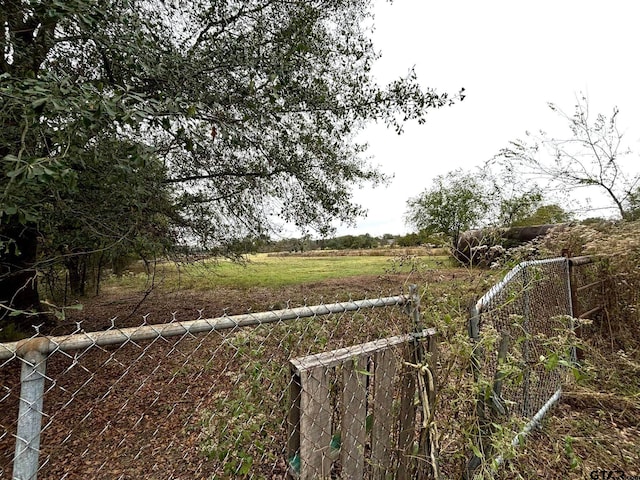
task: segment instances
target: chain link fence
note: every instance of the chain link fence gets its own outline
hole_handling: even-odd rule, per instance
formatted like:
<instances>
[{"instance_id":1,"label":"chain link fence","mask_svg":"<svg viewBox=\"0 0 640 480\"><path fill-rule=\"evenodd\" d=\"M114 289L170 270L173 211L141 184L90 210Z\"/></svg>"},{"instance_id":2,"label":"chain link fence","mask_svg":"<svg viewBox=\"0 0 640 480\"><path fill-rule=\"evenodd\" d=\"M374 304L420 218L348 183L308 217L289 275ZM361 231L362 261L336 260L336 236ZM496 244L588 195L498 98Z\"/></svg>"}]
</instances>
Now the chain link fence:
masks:
<instances>
[{"instance_id":1,"label":"chain link fence","mask_svg":"<svg viewBox=\"0 0 640 480\"><path fill-rule=\"evenodd\" d=\"M576 359L575 317L586 318L603 309L602 280L597 277L598 268L592 257L560 258L523 262L513 269L470 308L469 332L474 345L472 364L479 393L475 404L479 425L474 455L467 466L467 478L471 478L483 459L491 459L493 455L491 436L496 432L496 425L525 424L524 428L512 441L513 446L518 444L522 436L537 424L560 397L567 369ZM495 460L496 465L502 463L503 457L498 455ZM576 316L574 309L582 313Z\"/></svg>"},{"instance_id":2,"label":"chain link fence","mask_svg":"<svg viewBox=\"0 0 640 480\"><path fill-rule=\"evenodd\" d=\"M126 328L111 327L101 332L84 332L80 323L72 336L36 337L21 342L0 344L0 478L80 479L89 478L137 479L142 478L184 479L213 478L320 478L351 467L351 459L369 472L401 463L406 455L421 455L414 445L428 444L428 422L419 401L420 395L410 372L420 371L418 383L429 382L421 363L422 339L431 337L416 324L418 295L414 294L190 321ZM310 374L291 366L305 364L313 354L320 354ZM321 394L309 384L315 381L321 385ZM401 424L397 412L402 401L402 419ZM321 470L310 469L320 459ZM335 456L342 449L342 461ZM357 446L348 436L357 437Z\"/></svg>"},{"instance_id":3,"label":"chain link fence","mask_svg":"<svg viewBox=\"0 0 640 480\"><path fill-rule=\"evenodd\" d=\"M137 478L189 479L230 478L440 478L438 435L435 419L437 362L435 332L422 326L418 294L414 287L411 294L197 320L126 328L109 327L100 332L85 332L79 323L74 334L56 337L37 337L19 342L0 344L0 478L32 479ZM604 310L602 274L590 258L554 259L521 263L471 307L470 331L473 345L473 376L480 387L475 407L479 425L475 454L466 468L469 479L482 460L492 458L491 436L496 426L516 420L530 430L559 398L566 366L574 359L567 348L575 317L590 318Z\"/></svg>"}]
</instances>

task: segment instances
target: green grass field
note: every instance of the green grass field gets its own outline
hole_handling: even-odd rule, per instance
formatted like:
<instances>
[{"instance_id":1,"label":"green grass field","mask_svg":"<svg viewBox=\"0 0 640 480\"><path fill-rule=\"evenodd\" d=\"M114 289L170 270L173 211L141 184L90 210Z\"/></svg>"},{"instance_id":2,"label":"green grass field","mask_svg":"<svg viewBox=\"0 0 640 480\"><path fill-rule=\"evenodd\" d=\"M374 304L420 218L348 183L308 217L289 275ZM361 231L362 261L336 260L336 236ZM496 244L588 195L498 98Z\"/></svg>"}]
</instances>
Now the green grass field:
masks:
<instances>
[{"instance_id":1,"label":"green grass field","mask_svg":"<svg viewBox=\"0 0 640 480\"><path fill-rule=\"evenodd\" d=\"M260 287L278 287L323 281L329 279L371 275L383 275L389 273L408 273L413 268L442 268L450 265L448 256L415 257L408 260L398 258L379 256L337 256L333 257L269 256L262 254L248 256L246 263L241 264L225 260L216 261L208 260L185 264L165 262L156 266L154 282L162 288L175 289L209 290L213 287L219 286L239 288ZM105 283L105 287L144 288L151 278L138 268L132 268L131 271L121 277L112 276Z\"/></svg>"}]
</instances>

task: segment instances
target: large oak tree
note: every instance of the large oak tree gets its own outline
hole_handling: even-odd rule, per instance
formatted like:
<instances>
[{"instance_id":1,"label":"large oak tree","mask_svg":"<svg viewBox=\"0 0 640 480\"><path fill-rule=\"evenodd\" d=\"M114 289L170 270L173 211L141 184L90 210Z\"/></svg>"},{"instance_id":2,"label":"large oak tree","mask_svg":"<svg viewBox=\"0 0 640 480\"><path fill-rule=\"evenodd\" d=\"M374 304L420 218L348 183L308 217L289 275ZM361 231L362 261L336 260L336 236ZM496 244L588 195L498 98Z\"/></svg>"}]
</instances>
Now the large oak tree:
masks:
<instances>
[{"instance_id":1,"label":"large oak tree","mask_svg":"<svg viewBox=\"0 0 640 480\"><path fill-rule=\"evenodd\" d=\"M59 261L77 273L76 259L91 252L151 244L196 243L223 252L238 239L265 234L284 222L325 231L333 219L349 220L362 212L352 201L351 188L359 183L380 181L384 178L363 159L364 146L354 142L354 136L369 120L379 120L400 131L402 122L413 119L423 123L428 110L451 103L452 98L420 87L412 71L387 86L377 86L370 71L378 56L370 40L370 0L252 0L248 1L100 0L1 0L0 5L0 162L0 306L4 312L38 310L37 277L43 267Z\"/></svg>"}]
</instances>

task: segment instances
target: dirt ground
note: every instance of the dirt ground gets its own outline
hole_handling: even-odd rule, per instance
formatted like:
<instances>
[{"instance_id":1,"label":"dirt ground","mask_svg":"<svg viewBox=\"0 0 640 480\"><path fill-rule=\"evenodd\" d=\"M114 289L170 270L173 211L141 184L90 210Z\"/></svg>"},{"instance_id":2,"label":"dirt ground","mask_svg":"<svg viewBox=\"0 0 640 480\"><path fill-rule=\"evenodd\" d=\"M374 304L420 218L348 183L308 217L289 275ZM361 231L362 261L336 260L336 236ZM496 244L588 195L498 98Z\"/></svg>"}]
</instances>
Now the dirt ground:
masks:
<instances>
[{"instance_id":1,"label":"dirt ground","mask_svg":"<svg viewBox=\"0 0 640 480\"><path fill-rule=\"evenodd\" d=\"M153 291L147 295L142 292L126 292L112 288L103 288L99 297L81 299L84 308L80 311L68 310L68 320L49 333L55 335L64 334L75 328L75 322L82 322L82 328L86 331L103 330L111 327L111 318L118 327L138 326L146 319L146 323L162 323L174 320L184 321L193 320L200 317L205 318L264 311L307 305L311 305L356 299L398 295L408 292L406 275L386 275L382 276L367 276L328 280L321 282L290 286L274 289L263 287L240 289L220 287L211 292L201 291ZM447 272L447 279L456 274Z\"/></svg>"},{"instance_id":2,"label":"dirt ground","mask_svg":"<svg viewBox=\"0 0 640 480\"><path fill-rule=\"evenodd\" d=\"M179 479L235 478L241 475L220 469L221 460L232 460L248 466L249 478L285 478L287 468L285 455L286 433L273 438L262 425L271 420L256 410L247 417L235 416L226 426L214 421L221 404L231 407L244 396L260 398L261 392L275 390L268 377L255 366L271 352L246 340L226 342L234 348L220 348L226 340L215 334L204 339L191 337L129 345L125 348L109 347L53 357L49 362L41 458L46 459L38 478ZM595 341L584 360L591 370L591 383L568 385L560 402L543 422L543 428L532 433L515 458L508 460L500 475L506 478L582 479L587 478L630 478L640 475L640 398L619 390L626 380L632 393L640 390L639 350L623 353L608 350ZM218 288L215 292L153 292L148 295L106 289L99 297L83 299L83 311L70 311L66 320L49 333L56 336L79 331L88 332L178 320L182 321L291 307L407 293L407 285L416 279L435 288L453 281L476 281L466 270L430 271L426 278L407 278L406 274L341 279L277 289L255 288L247 290ZM18 366L15 362L0 369L2 409L0 427L0 478L10 478L13 441L19 384ZM219 443L203 453L202 445L211 428L222 428L227 444ZM466 454L457 452L455 461L442 458L445 473L457 479ZM229 451L227 445L237 445L245 433L258 439L250 451ZM614 368L622 379L613 383L607 370ZM269 346L269 333L261 334L265 345ZM446 419L441 419L440 431L447 430ZM254 383L245 383L248 371ZM254 458L256 465L241 462Z\"/></svg>"}]
</instances>

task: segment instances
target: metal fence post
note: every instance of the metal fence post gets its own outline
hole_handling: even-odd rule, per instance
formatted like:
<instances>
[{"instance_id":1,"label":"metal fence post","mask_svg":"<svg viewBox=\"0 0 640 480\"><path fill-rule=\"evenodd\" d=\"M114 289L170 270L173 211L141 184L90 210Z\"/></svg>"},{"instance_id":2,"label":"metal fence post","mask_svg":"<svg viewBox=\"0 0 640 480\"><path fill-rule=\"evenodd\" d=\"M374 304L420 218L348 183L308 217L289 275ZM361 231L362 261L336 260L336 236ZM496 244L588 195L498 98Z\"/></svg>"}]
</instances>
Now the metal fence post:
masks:
<instances>
[{"instance_id":1,"label":"metal fence post","mask_svg":"<svg viewBox=\"0 0 640 480\"><path fill-rule=\"evenodd\" d=\"M524 363L523 382L523 399L522 412L523 416L529 416L530 404L530 372L532 360L530 350L530 329L529 325L531 320L530 289L530 277L528 274L528 267L526 264L522 270L523 294L523 321L522 326L525 337L522 348L523 359Z\"/></svg>"},{"instance_id":2,"label":"metal fence post","mask_svg":"<svg viewBox=\"0 0 640 480\"><path fill-rule=\"evenodd\" d=\"M36 480L39 467L40 435L43 407L43 402L46 366L46 356L38 348L41 342L37 341L27 341L22 349L18 353L22 361L21 376L21 390L20 394L13 476L13 480Z\"/></svg>"},{"instance_id":3,"label":"metal fence post","mask_svg":"<svg viewBox=\"0 0 640 480\"><path fill-rule=\"evenodd\" d=\"M472 454L467 463L465 471L462 476L464 480L472 479L476 470L488 456L490 445L485 445L485 437L487 434L488 424L488 420L486 416L485 399L485 392L479 390L476 397L475 410L478 423L477 428L477 436L475 442L478 452ZM469 306L469 318L468 331L472 346L471 355L471 367L475 386L477 386L480 378L484 353L480 341L480 312L475 301L471 300Z\"/></svg>"},{"instance_id":4,"label":"metal fence post","mask_svg":"<svg viewBox=\"0 0 640 480\"><path fill-rule=\"evenodd\" d=\"M576 338L580 338L582 333L580 328L574 324L574 320L577 316L578 305L575 272L573 262L570 257L566 257L567 286L569 298L569 314L571 318L570 322L570 326L575 332ZM574 364L578 362L578 360L583 360L578 358L579 353L575 345L571 347L571 360ZM580 350L580 358L582 356Z\"/></svg>"},{"instance_id":5,"label":"metal fence post","mask_svg":"<svg viewBox=\"0 0 640 480\"><path fill-rule=\"evenodd\" d=\"M296 478L300 470L300 410L302 389L300 376L292 366L289 389L289 399L290 405L287 420L288 437L287 444L287 458L288 466L286 478L291 479Z\"/></svg>"}]
</instances>

